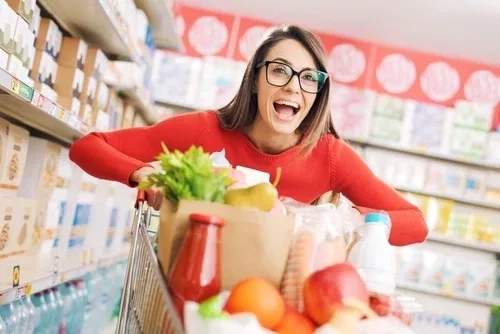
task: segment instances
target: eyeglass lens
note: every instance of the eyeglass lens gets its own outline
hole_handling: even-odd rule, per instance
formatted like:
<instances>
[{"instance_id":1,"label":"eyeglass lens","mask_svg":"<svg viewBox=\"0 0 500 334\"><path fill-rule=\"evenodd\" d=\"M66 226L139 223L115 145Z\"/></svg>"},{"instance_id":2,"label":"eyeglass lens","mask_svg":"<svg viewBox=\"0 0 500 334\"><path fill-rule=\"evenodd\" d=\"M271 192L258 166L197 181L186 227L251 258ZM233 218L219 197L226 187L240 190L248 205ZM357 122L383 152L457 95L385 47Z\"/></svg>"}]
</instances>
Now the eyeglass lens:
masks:
<instances>
[{"instance_id":1,"label":"eyeglass lens","mask_svg":"<svg viewBox=\"0 0 500 334\"><path fill-rule=\"evenodd\" d=\"M293 71L291 67L285 64L277 63L269 63L267 69L267 79L269 84L277 86L285 86L290 80L293 74ZM318 92L324 82L325 78L323 73L313 70L305 70L300 72L299 79L300 85L303 90L309 92L314 93Z\"/></svg>"}]
</instances>

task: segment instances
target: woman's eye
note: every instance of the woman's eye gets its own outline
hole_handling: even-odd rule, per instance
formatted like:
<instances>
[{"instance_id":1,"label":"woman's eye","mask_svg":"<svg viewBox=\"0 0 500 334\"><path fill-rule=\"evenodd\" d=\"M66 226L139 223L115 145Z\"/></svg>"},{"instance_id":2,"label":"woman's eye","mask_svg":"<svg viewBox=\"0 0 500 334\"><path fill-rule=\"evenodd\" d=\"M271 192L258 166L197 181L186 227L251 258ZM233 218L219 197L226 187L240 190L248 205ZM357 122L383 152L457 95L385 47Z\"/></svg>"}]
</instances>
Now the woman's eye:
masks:
<instances>
[{"instance_id":1,"label":"woman's eye","mask_svg":"<svg viewBox=\"0 0 500 334\"><path fill-rule=\"evenodd\" d=\"M273 70L273 72L280 74L286 74L287 72L285 68L281 67L275 67Z\"/></svg>"},{"instance_id":2,"label":"woman's eye","mask_svg":"<svg viewBox=\"0 0 500 334\"><path fill-rule=\"evenodd\" d=\"M301 77L305 80L306 80L310 81L315 82L317 81L316 77L310 74L305 74Z\"/></svg>"}]
</instances>

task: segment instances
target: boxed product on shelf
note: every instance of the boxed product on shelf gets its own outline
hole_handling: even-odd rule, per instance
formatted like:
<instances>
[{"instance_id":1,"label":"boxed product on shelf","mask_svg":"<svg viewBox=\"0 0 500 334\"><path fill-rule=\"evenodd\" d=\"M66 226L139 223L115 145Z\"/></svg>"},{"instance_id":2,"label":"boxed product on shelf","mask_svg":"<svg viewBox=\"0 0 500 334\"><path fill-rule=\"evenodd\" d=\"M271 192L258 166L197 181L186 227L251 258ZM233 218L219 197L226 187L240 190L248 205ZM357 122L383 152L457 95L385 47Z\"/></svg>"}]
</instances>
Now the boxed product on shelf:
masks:
<instances>
[{"instance_id":1,"label":"boxed product on shelf","mask_svg":"<svg viewBox=\"0 0 500 334\"><path fill-rule=\"evenodd\" d=\"M65 215L67 211L69 196L69 189L72 178L74 175L72 163L69 158L69 150L66 148L61 148L57 172L57 179L55 188L49 200L51 211L51 215L57 222L58 227L57 228L56 238L54 241L54 248L58 247L65 218Z\"/></svg>"},{"instance_id":2,"label":"boxed product on shelf","mask_svg":"<svg viewBox=\"0 0 500 334\"><path fill-rule=\"evenodd\" d=\"M81 106L79 116L87 125L92 125L93 109L92 107L96 98L97 82L95 78L91 76L85 76L82 91L80 98Z\"/></svg>"},{"instance_id":3,"label":"boxed product on shelf","mask_svg":"<svg viewBox=\"0 0 500 334\"><path fill-rule=\"evenodd\" d=\"M39 29L41 20L41 10L39 6L35 4L33 13L33 17L29 26L30 31L35 35L35 40L36 42L36 37L38 34Z\"/></svg>"},{"instance_id":4,"label":"boxed product on shelf","mask_svg":"<svg viewBox=\"0 0 500 334\"><path fill-rule=\"evenodd\" d=\"M485 195L484 196L486 201L498 203L500 203L500 173L496 171L489 171L487 175L487 180L486 184Z\"/></svg>"},{"instance_id":5,"label":"boxed product on shelf","mask_svg":"<svg viewBox=\"0 0 500 334\"><path fill-rule=\"evenodd\" d=\"M36 201L29 199L19 197L15 197L5 201L0 201L0 260L25 253L31 247L34 228L34 217L36 205Z\"/></svg>"},{"instance_id":6,"label":"boxed product on shelf","mask_svg":"<svg viewBox=\"0 0 500 334\"><path fill-rule=\"evenodd\" d=\"M14 234L12 233L13 227L14 222L13 217L15 201L7 201L3 200L5 201L0 201L0 261L3 259L8 257L10 253L10 249L14 247L13 246L15 238Z\"/></svg>"},{"instance_id":7,"label":"boxed product on shelf","mask_svg":"<svg viewBox=\"0 0 500 334\"><path fill-rule=\"evenodd\" d=\"M18 16L14 38L14 42L9 59L7 69L9 72L21 80L25 82L29 75L29 71L33 65L35 52L34 46L34 34L30 31L27 23L19 16Z\"/></svg>"},{"instance_id":8,"label":"boxed product on shelf","mask_svg":"<svg viewBox=\"0 0 500 334\"><path fill-rule=\"evenodd\" d=\"M456 126L454 126L451 133L450 141L450 145L449 152L452 154L471 158L480 159L484 159L487 153L487 149L488 131L478 130Z\"/></svg>"},{"instance_id":9,"label":"boxed product on shelf","mask_svg":"<svg viewBox=\"0 0 500 334\"><path fill-rule=\"evenodd\" d=\"M35 83L35 89L48 98L55 103L57 100L57 94L53 88L54 87L58 72L58 66L56 62L47 52L43 51L37 50L35 54L34 63L32 69L30 73L30 77Z\"/></svg>"},{"instance_id":10,"label":"boxed product on shelf","mask_svg":"<svg viewBox=\"0 0 500 334\"><path fill-rule=\"evenodd\" d=\"M98 81L97 83L95 97L96 95L96 97L93 102L92 107L93 110L103 110L107 108L108 102L110 98L110 91L108 87L105 82L101 81Z\"/></svg>"},{"instance_id":11,"label":"boxed product on shelf","mask_svg":"<svg viewBox=\"0 0 500 334\"><path fill-rule=\"evenodd\" d=\"M15 199L14 218L16 228L13 229L14 233L13 235L16 236L16 244L15 248L12 252L12 255L24 254L30 250L32 246L36 218L37 200L19 197Z\"/></svg>"},{"instance_id":12,"label":"boxed product on shelf","mask_svg":"<svg viewBox=\"0 0 500 334\"><path fill-rule=\"evenodd\" d=\"M486 158L487 160L496 162L500 162L500 150L498 149L500 146L500 131L495 131L497 132L490 132L488 135L488 141Z\"/></svg>"},{"instance_id":13,"label":"boxed product on shelf","mask_svg":"<svg viewBox=\"0 0 500 334\"><path fill-rule=\"evenodd\" d=\"M85 63L87 54L88 47L84 40L79 38L67 37L63 37L61 48L57 62L60 67L73 68L77 68L83 71Z\"/></svg>"},{"instance_id":14,"label":"boxed product on shelf","mask_svg":"<svg viewBox=\"0 0 500 334\"><path fill-rule=\"evenodd\" d=\"M17 19L17 14L4 0L0 0L0 33L2 37L0 41L0 48L4 50L5 52L10 53L12 49L14 42L14 35L16 27Z\"/></svg>"},{"instance_id":15,"label":"boxed product on shelf","mask_svg":"<svg viewBox=\"0 0 500 334\"><path fill-rule=\"evenodd\" d=\"M53 20L46 18L41 18L38 33L36 37L36 41L35 46L37 50L46 52L51 55L56 61L58 57L60 52L62 40L62 33L57 25Z\"/></svg>"},{"instance_id":16,"label":"boxed product on shelf","mask_svg":"<svg viewBox=\"0 0 500 334\"><path fill-rule=\"evenodd\" d=\"M88 232L88 227L90 223L91 215L95 202L98 180L87 174L82 172L81 186L76 198L76 207L74 215L71 222L71 230L68 242L68 251L82 250L84 246L86 237Z\"/></svg>"},{"instance_id":17,"label":"boxed product on shelf","mask_svg":"<svg viewBox=\"0 0 500 334\"><path fill-rule=\"evenodd\" d=\"M444 130L447 125L451 123L450 119L453 115L451 111L446 108L438 106L424 104L411 101L413 102L407 102L413 112L412 113L410 122L411 126L409 142L409 146L420 150L432 152L442 152L447 151L446 144L446 138L447 134Z\"/></svg>"},{"instance_id":18,"label":"boxed product on shelf","mask_svg":"<svg viewBox=\"0 0 500 334\"><path fill-rule=\"evenodd\" d=\"M10 7L14 10L29 24L31 23L34 15L36 3L36 1L32 0L6 0Z\"/></svg>"},{"instance_id":19,"label":"boxed product on shelf","mask_svg":"<svg viewBox=\"0 0 500 334\"><path fill-rule=\"evenodd\" d=\"M81 104L80 99L82 92L85 77L83 71L77 68L72 68L59 66L56 80L54 88L58 95L57 102L65 108L73 112L78 115L80 111Z\"/></svg>"},{"instance_id":20,"label":"boxed product on shelf","mask_svg":"<svg viewBox=\"0 0 500 334\"><path fill-rule=\"evenodd\" d=\"M475 200L482 200L484 196L486 187L486 181L487 175L486 171L482 170L475 169L469 168L466 175L465 186L464 198Z\"/></svg>"},{"instance_id":21,"label":"boxed product on shelf","mask_svg":"<svg viewBox=\"0 0 500 334\"><path fill-rule=\"evenodd\" d=\"M85 76L93 76L99 81L104 74L106 72L109 60L103 52L103 51L98 48L92 47L88 47L85 66L84 65L84 70Z\"/></svg>"},{"instance_id":22,"label":"boxed product on shelf","mask_svg":"<svg viewBox=\"0 0 500 334\"><path fill-rule=\"evenodd\" d=\"M134 117L135 113L135 109L133 105L129 103L123 102L124 106L123 116L122 119L121 128L131 128L133 125Z\"/></svg>"},{"instance_id":23,"label":"boxed product on shelf","mask_svg":"<svg viewBox=\"0 0 500 334\"><path fill-rule=\"evenodd\" d=\"M333 84L331 88L331 108L332 120L336 129L342 137L360 139L364 139L368 137L370 122L372 116L372 112L374 108L375 93L372 91L364 90L343 85L337 84Z\"/></svg>"},{"instance_id":24,"label":"boxed product on shelf","mask_svg":"<svg viewBox=\"0 0 500 334\"><path fill-rule=\"evenodd\" d=\"M109 122L109 129L112 130L120 129L123 121L124 108L124 104L122 103L114 103L113 105L108 106L108 112L110 121Z\"/></svg>"},{"instance_id":25,"label":"boxed product on shelf","mask_svg":"<svg viewBox=\"0 0 500 334\"><path fill-rule=\"evenodd\" d=\"M455 103L454 121L453 122L456 126L469 128L486 132L490 130L493 118L494 110L493 106L489 104L482 104L475 102L466 101L460 100Z\"/></svg>"},{"instance_id":26,"label":"boxed product on shelf","mask_svg":"<svg viewBox=\"0 0 500 334\"><path fill-rule=\"evenodd\" d=\"M15 125L11 124L7 120L0 119L0 141L1 155L0 176L0 196L16 196L19 190L26 163L29 141L29 132L25 129Z\"/></svg>"},{"instance_id":27,"label":"boxed product on shelf","mask_svg":"<svg viewBox=\"0 0 500 334\"><path fill-rule=\"evenodd\" d=\"M18 194L23 197L39 199L45 199L50 197L56 186L61 149L60 145L54 143L45 139L35 137L31 137L29 143L26 166Z\"/></svg>"},{"instance_id":28,"label":"boxed product on shelf","mask_svg":"<svg viewBox=\"0 0 500 334\"><path fill-rule=\"evenodd\" d=\"M9 55L8 53L1 49L0 50L0 69L7 70L8 64Z\"/></svg>"}]
</instances>

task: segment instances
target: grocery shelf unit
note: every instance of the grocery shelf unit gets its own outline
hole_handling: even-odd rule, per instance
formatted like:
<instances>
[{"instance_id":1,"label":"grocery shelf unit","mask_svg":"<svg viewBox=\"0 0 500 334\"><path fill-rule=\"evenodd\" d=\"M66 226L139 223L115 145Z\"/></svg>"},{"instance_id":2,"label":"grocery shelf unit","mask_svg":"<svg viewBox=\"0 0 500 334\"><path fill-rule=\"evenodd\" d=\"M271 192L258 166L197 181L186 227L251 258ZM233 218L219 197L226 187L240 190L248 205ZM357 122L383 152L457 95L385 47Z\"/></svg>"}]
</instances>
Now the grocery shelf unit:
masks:
<instances>
[{"instance_id":1,"label":"grocery shelf unit","mask_svg":"<svg viewBox=\"0 0 500 334\"><path fill-rule=\"evenodd\" d=\"M40 93L21 82L3 69L0 69L0 113L17 122L39 131L67 145L69 145L84 134L83 123L75 117L71 117L69 112L55 103L43 97Z\"/></svg>"},{"instance_id":2,"label":"grocery shelf unit","mask_svg":"<svg viewBox=\"0 0 500 334\"><path fill-rule=\"evenodd\" d=\"M30 295L47 290L62 283L69 282L127 259L128 249L120 245L120 250L108 248L106 254L89 254L87 249L66 254L56 263L51 254L46 256L32 253L8 257L0 262L0 307ZM90 132L93 128L80 119L77 113L68 110L43 95L5 70L0 68L0 116L29 130L32 135L49 139L67 148L77 139ZM85 0L81 1L59 0L38 0L37 4L69 35L81 38L89 45L101 49L110 60L119 60L143 64L143 56L131 39L108 1L104 0ZM167 2L162 0L136 0L137 7L144 10L151 25L159 47L174 49L180 49L180 40L176 34L173 16ZM126 100L135 107L135 114L140 116L146 124L155 124L159 119L152 108L133 87L110 87L117 91L122 99ZM69 197L76 197L78 192L83 191L80 187L84 184L83 175L79 174L71 180ZM110 186L102 180L97 187L96 193L101 202L106 202ZM117 203L128 203L130 194L123 191L117 191ZM120 207L120 221L124 224L128 214ZM14 270L18 265L20 270L18 279L14 279ZM100 231L104 239L106 231ZM61 234L70 235L69 230ZM62 244L69 240L60 240ZM133 204L130 200L130 211ZM122 225L125 231L127 227Z\"/></svg>"},{"instance_id":3,"label":"grocery shelf unit","mask_svg":"<svg viewBox=\"0 0 500 334\"><path fill-rule=\"evenodd\" d=\"M138 8L143 10L146 14L150 22L154 35L155 42L160 49L170 49L180 51L182 50L181 42L176 30L175 20L171 8L170 8L167 0L136 0L135 2Z\"/></svg>"}]
</instances>

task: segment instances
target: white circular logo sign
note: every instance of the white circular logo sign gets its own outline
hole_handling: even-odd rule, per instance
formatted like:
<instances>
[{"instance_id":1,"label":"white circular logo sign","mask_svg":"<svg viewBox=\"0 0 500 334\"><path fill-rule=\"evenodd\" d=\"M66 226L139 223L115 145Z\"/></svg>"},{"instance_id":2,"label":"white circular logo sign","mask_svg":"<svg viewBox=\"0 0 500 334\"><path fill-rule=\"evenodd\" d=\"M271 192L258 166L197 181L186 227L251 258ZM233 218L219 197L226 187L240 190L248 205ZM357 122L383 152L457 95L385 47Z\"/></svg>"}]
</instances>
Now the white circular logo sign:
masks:
<instances>
[{"instance_id":1,"label":"white circular logo sign","mask_svg":"<svg viewBox=\"0 0 500 334\"><path fill-rule=\"evenodd\" d=\"M490 71L486 70L480 70L474 72L469 76L464 85L464 95L467 100L479 102L492 103L497 103L500 99L500 79L496 76Z\"/></svg>"},{"instance_id":2,"label":"white circular logo sign","mask_svg":"<svg viewBox=\"0 0 500 334\"><path fill-rule=\"evenodd\" d=\"M220 52L228 42L229 34L228 30L224 23L223 23L215 17L211 16L205 16L197 19L189 30L188 39L191 46L201 55L208 56L214 55Z\"/></svg>"},{"instance_id":3,"label":"white circular logo sign","mask_svg":"<svg viewBox=\"0 0 500 334\"><path fill-rule=\"evenodd\" d=\"M338 45L333 48L329 55L328 64L328 68L331 73L334 80L341 83L353 83L361 77L365 71L366 67L366 59L364 53L353 45L351 44L344 43Z\"/></svg>"},{"instance_id":4,"label":"white circular logo sign","mask_svg":"<svg viewBox=\"0 0 500 334\"><path fill-rule=\"evenodd\" d=\"M255 26L246 30L245 32L239 41L238 47L241 54L248 61L252 56L261 40L268 28L263 26Z\"/></svg>"},{"instance_id":5,"label":"white circular logo sign","mask_svg":"<svg viewBox=\"0 0 500 334\"><path fill-rule=\"evenodd\" d=\"M376 78L380 85L389 93L396 94L400 94L408 91L415 82L416 78L416 69L415 64L411 60L400 54L391 54L384 57L376 69Z\"/></svg>"},{"instance_id":6,"label":"white circular logo sign","mask_svg":"<svg viewBox=\"0 0 500 334\"><path fill-rule=\"evenodd\" d=\"M460 76L456 69L455 69L445 62L440 61L429 64L425 69L420 78L420 85L423 92L432 100L436 102L445 102L452 98L457 93L460 88Z\"/></svg>"}]
</instances>

